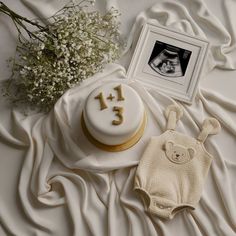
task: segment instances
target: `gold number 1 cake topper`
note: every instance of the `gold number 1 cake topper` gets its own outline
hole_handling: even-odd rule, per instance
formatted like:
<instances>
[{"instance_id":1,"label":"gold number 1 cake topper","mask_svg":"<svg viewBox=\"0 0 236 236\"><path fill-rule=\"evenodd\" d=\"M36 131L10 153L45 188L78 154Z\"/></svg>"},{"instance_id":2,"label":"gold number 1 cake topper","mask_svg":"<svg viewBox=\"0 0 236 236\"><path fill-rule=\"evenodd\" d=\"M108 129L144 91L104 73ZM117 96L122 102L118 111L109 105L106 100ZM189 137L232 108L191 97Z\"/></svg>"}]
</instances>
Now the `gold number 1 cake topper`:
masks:
<instances>
[{"instance_id":1,"label":"gold number 1 cake topper","mask_svg":"<svg viewBox=\"0 0 236 236\"><path fill-rule=\"evenodd\" d=\"M123 114L124 108L122 107L114 106L113 109L114 112L116 112L115 114L118 118L118 120L114 120L112 121L112 125L119 125L123 123L124 117L123 119ZM98 99L100 104L100 109L101 111L108 108L107 104L104 97L103 92L101 92L93 99ZM123 96L122 86L120 85L118 86L113 88L117 93L117 101L124 101L125 99L124 94ZM116 97L112 95L112 93L111 92L110 94L106 99L111 101Z\"/></svg>"},{"instance_id":2,"label":"gold number 1 cake topper","mask_svg":"<svg viewBox=\"0 0 236 236\"><path fill-rule=\"evenodd\" d=\"M95 99L99 99L100 105L100 110L103 110L107 108L107 106L102 92L100 92L99 95L96 96Z\"/></svg>"},{"instance_id":3,"label":"gold number 1 cake topper","mask_svg":"<svg viewBox=\"0 0 236 236\"><path fill-rule=\"evenodd\" d=\"M123 96L122 86L120 85L114 88L115 91L116 89L118 96L117 102L118 101L124 101L125 99Z\"/></svg>"}]
</instances>

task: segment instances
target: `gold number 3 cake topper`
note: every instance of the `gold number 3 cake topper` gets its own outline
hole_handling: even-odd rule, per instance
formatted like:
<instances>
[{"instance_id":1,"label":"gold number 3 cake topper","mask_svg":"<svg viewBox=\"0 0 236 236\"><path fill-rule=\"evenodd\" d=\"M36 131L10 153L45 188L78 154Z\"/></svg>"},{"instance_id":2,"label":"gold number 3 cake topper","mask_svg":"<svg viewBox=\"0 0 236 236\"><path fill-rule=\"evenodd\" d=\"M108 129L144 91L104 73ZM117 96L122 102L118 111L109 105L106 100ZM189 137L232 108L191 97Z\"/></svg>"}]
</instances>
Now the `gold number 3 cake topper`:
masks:
<instances>
[{"instance_id":1,"label":"gold number 3 cake topper","mask_svg":"<svg viewBox=\"0 0 236 236\"><path fill-rule=\"evenodd\" d=\"M117 116L118 120L113 120L112 123L114 125L118 125L122 124L124 119L123 116L123 107L114 106L113 109L114 112L116 112L115 115ZM101 111L108 108L108 107L105 100L104 96L102 92L101 92L93 99L98 99L100 104L100 109ZM117 101L124 101L125 99L123 95L122 86L120 85L114 88L113 88L117 93ZM112 101L115 97L111 94L107 97L107 101L108 100Z\"/></svg>"},{"instance_id":2,"label":"gold number 3 cake topper","mask_svg":"<svg viewBox=\"0 0 236 236\"><path fill-rule=\"evenodd\" d=\"M118 125L122 124L123 120L123 107L114 106L113 109L114 112L118 112L115 114L118 118L118 120L113 120L112 123L114 125Z\"/></svg>"}]
</instances>

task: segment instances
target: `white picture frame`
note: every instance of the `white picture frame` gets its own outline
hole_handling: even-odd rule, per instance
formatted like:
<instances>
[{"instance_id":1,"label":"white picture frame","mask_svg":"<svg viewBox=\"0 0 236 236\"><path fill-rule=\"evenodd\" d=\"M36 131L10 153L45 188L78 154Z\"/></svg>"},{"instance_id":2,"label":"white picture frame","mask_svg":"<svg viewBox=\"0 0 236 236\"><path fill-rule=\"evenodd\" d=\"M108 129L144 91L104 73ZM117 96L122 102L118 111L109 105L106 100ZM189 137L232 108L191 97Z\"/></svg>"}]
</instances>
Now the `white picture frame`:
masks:
<instances>
[{"instance_id":1,"label":"white picture frame","mask_svg":"<svg viewBox=\"0 0 236 236\"><path fill-rule=\"evenodd\" d=\"M128 79L140 81L144 86L158 89L158 90L167 94L173 98L182 101L186 103L191 104L196 94L197 88L207 56L209 44L206 40L189 35L161 26L150 23L146 23L143 27L128 70L127 75Z\"/></svg>"}]
</instances>

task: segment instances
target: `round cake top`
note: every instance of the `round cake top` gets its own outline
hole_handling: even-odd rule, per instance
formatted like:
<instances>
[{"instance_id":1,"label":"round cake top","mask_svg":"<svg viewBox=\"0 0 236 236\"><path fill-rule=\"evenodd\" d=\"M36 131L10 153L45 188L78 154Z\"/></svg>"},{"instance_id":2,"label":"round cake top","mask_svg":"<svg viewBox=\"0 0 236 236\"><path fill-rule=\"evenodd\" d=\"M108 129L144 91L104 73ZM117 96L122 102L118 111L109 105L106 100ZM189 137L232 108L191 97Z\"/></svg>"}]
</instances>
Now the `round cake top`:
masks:
<instances>
[{"instance_id":1,"label":"round cake top","mask_svg":"<svg viewBox=\"0 0 236 236\"><path fill-rule=\"evenodd\" d=\"M145 111L143 103L141 99L135 90L129 86L125 84L114 82L103 85L93 90L89 95L86 101L83 114L86 127L90 134L98 141L107 145L118 145L124 143L135 135L135 134L139 129L142 124L144 119Z\"/></svg>"}]
</instances>

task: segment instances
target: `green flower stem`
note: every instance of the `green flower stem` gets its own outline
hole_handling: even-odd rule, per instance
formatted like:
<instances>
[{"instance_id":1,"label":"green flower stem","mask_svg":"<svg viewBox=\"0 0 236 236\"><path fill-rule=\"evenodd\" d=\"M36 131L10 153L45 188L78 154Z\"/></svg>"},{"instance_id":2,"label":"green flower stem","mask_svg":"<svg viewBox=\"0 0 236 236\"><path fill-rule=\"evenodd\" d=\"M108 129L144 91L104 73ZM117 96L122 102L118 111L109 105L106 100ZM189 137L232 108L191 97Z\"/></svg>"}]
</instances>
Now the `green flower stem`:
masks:
<instances>
[{"instance_id":1,"label":"green flower stem","mask_svg":"<svg viewBox=\"0 0 236 236\"><path fill-rule=\"evenodd\" d=\"M1 1L0 2L0 12L4 13L5 14L11 18L19 34L19 35L23 35L22 34L20 27L24 30L26 31L30 38L35 38L41 41L41 39L37 37L35 33L30 31L24 23L27 23L31 25L36 27L38 30L43 31L48 31L48 28L45 26L43 26L20 15L13 11L9 8Z\"/></svg>"},{"instance_id":2,"label":"green flower stem","mask_svg":"<svg viewBox=\"0 0 236 236\"><path fill-rule=\"evenodd\" d=\"M2 12L6 14L12 18L13 20L17 20L19 22L18 20L20 20L37 27L39 29L45 29L45 27L35 22L31 21L28 19L16 13L10 9L1 1L0 2L0 12Z\"/></svg>"}]
</instances>

